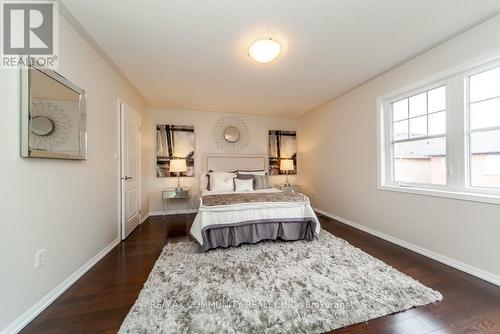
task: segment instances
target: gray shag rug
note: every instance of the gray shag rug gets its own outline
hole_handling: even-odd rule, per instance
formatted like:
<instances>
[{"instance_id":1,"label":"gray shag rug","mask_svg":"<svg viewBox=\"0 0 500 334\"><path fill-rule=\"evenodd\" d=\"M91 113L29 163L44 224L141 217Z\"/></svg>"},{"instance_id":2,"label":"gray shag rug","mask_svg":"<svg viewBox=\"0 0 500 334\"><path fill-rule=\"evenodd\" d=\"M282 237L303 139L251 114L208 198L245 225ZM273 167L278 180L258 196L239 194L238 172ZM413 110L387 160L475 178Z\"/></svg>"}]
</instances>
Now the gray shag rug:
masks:
<instances>
[{"instance_id":1,"label":"gray shag rug","mask_svg":"<svg viewBox=\"0 0 500 334\"><path fill-rule=\"evenodd\" d=\"M225 249L217 249L200 254L197 244L189 240L169 244L165 246L136 302L121 326L120 333L320 333L442 300L441 294L423 285L379 260L352 246L344 240L322 230L319 240L286 242L271 241Z\"/></svg>"}]
</instances>

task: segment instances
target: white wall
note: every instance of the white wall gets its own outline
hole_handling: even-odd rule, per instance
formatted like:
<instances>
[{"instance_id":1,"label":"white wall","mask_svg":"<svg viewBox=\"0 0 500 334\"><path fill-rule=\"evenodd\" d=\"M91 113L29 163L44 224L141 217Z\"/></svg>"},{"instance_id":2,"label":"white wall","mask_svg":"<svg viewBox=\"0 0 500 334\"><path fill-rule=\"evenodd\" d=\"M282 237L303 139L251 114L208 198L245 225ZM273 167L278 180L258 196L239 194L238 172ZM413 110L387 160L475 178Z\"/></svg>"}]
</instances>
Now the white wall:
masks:
<instances>
[{"instance_id":1,"label":"white wall","mask_svg":"<svg viewBox=\"0 0 500 334\"><path fill-rule=\"evenodd\" d=\"M60 67L57 71L87 91L88 161L75 161L20 158L20 74L18 70L0 70L0 110L2 117L0 124L0 211L3 215L0 219L0 331L41 299L88 261L118 238L118 162L114 155L117 151L117 114L118 96L130 104L136 111L147 114L147 105L97 54L81 36L61 17L60 22ZM47 264L39 269L34 269L35 251L44 248L47 252ZM143 202L143 210L149 211L147 197Z\"/></svg>"},{"instance_id":2,"label":"white wall","mask_svg":"<svg viewBox=\"0 0 500 334\"><path fill-rule=\"evenodd\" d=\"M497 257L500 252L500 206L463 201L383 191L377 189L377 97L388 93L493 51L500 49L500 15L491 20L334 100L326 105L303 116L300 120L301 139L298 151L301 168L301 182L305 191L309 194L315 207L370 228L492 273L492 279L500 279L500 262Z\"/></svg>"},{"instance_id":3,"label":"white wall","mask_svg":"<svg viewBox=\"0 0 500 334\"><path fill-rule=\"evenodd\" d=\"M149 110L150 119L148 131L151 137L150 141L154 143L156 124L194 125L195 129L195 177L187 177L181 178L181 187L191 187L193 192L199 193L199 181L203 154L223 153L225 152L218 148L213 138L213 127L221 117L228 115L224 113L178 110L154 108ZM235 115L246 123L250 133L250 140L248 146L238 154L261 154L267 156L268 148L268 130L296 130L297 124L297 118L244 115ZM167 187L176 187L177 178L157 178L155 167L155 150L151 149L149 153L151 160L149 186L150 209L154 214L164 210L160 192ZM274 184L284 183L284 176L272 176L269 181ZM297 183L301 173L301 166L298 164L298 175L289 178L291 183ZM176 209L184 208L184 204L176 207L173 202L171 208ZM301 133L297 132L297 142L301 141ZM192 203L194 207L197 205Z\"/></svg>"}]
</instances>

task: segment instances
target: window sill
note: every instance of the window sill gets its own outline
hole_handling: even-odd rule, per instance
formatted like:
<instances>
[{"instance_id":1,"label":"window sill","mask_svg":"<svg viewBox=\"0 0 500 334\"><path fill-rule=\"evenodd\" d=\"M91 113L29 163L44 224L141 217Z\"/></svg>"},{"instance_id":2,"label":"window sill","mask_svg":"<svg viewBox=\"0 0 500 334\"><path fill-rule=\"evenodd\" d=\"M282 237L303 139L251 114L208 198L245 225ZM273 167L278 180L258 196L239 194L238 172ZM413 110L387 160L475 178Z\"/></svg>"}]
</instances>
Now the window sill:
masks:
<instances>
[{"instance_id":1,"label":"window sill","mask_svg":"<svg viewBox=\"0 0 500 334\"><path fill-rule=\"evenodd\" d=\"M406 186L404 187L393 185L379 185L377 189L388 191L406 193L427 196L446 198L450 199L468 201L491 204L500 204L500 195L487 194L483 194L468 192L460 192L429 189L414 187L410 187Z\"/></svg>"}]
</instances>

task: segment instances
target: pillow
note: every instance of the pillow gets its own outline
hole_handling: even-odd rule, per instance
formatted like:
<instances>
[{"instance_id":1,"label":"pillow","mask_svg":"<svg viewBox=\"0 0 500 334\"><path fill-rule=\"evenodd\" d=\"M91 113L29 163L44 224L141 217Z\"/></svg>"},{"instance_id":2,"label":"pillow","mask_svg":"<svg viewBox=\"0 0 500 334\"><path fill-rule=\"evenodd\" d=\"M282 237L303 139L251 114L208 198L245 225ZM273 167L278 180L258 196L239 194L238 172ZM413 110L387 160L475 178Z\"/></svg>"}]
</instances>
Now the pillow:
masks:
<instances>
[{"instance_id":1,"label":"pillow","mask_svg":"<svg viewBox=\"0 0 500 334\"><path fill-rule=\"evenodd\" d=\"M240 174L238 173L236 177L238 179L247 180L252 179L253 181L254 175L252 174Z\"/></svg>"},{"instance_id":2,"label":"pillow","mask_svg":"<svg viewBox=\"0 0 500 334\"><path fill-rule=\"evenodd\" d=\"M209 170L205 176L207 177L207 185L206 189L210 191L211 189L210 174L212 173L216 173L212 170ZM236 171L232 172L227 172L233 174L237 173L237 171ZM223 172L219 172L217 173L221 173Z\"/></svg>"},{"instance_id":3,"label":"pillow","mask_svg":"<svg viewBox=\"0 0 500 334\"><path fill-rule=\"evenodd\" d=\"M238 191L254 191L253 184L253 178L251 179L241 179L235 178L234 181L235 189L233 190Z\"/></svg>"},{"instance_id":4,"label":"pillow","mask_svg":"<svg viewBox=\"0 0 500 334\"><path fill-rule=\"evenodd\" d=\"M254 180L254 189L257 190L262 189L266 189L271 188L269 182L269 180L268 175L255 175L253 176Z\"/></svg>"},{"instance_id":5,"label":"pillow","mask_svg":"<svg viewBox=\"0 0 500 334\"><path fill-rule=\"evenodd\" d=\"M206 175L207 179L207 190L211 190L210 183L210 173L211 173L215 172L213 170L209 170Z\"/></svg>"},{"instance_id":6,"label":"pillow","mask_svg":"<svg viewBox=\"0 0 500 334\"><path fill-rule=\"evenodd\" d=\"M262 170L238 170L237 173L243 175L267 175L266 171Z\"/></svg>"},{"instance_id":7,"label":"pillow","mask_svg":"<svg viewBox=\"0 0 500 334\"><path fill-rule=\"evenodd\" d=\"M232 180L240 179L241 180L252 180L252 185L253 189L255 187L254 176L251 174L237 174L236 178ZM234 188L236 188L236 184L235 183Z\"/></svg>"},{"instance_id":8,"label":"pillow","mask_svg":"<svg viewBox=\"0 0 500 334\"><path fill-rule=\"evenodd\" d=\"M210 190L215 191L234 191L234 187L233 180L235 176L235 174L233 173L221 172L211 172L210 175Z\"/></svg>"}]
</instances>

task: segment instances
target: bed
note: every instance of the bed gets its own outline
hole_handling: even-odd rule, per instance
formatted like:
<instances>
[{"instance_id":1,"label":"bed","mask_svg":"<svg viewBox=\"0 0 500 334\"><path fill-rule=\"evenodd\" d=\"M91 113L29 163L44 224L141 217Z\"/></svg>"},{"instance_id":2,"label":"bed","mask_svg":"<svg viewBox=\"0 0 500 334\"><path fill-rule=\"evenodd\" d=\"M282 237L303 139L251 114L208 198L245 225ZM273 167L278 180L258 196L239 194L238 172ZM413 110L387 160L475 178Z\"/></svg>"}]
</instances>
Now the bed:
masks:
<instances>
[{"instance_id":1,"label":"bed","mask_svg":"<svg viewBox=\"0 0 500 334\"><path fill-rule=\"evenodd\" d=\"M221 191L207 189L207 179L205 175L209 171L229 172L266 170L266 157L245 155L241 156L208 155L203 158L203 170L200 181L201 191L199 210L190 230L190 235L199 243L201 252L216 248L236 246L245 243L257 243L263 240L312 240L318 237L320 230L320 225L307 197L301 193L287 192L272 188L263 189L252 191L235 191L231 190Z\"/></svg>"}]
</instances>

